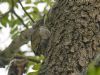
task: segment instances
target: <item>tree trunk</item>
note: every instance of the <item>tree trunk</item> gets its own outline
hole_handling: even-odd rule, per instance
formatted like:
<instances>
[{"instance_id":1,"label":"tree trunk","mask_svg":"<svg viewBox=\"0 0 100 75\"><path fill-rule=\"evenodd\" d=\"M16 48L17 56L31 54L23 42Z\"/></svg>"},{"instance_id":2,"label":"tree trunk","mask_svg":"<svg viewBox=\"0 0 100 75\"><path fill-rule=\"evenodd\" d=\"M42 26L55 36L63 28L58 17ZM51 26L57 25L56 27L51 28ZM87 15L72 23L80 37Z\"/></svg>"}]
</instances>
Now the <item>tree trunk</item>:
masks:
<instances>
[{"instance_id":1,"label":"tree trunk","mask_svg":"<svg viewBox=\"0 0 100 75\"><path fill-rule=\"evenodd\" d=\"M47 50L45 52L44 57L45 55L45 60L40 70L39 75L81 75L81 74L87 67L87 66L89 63L95 56L99 51L100 47L100 0L57 0L57 1L53 7L50 11L48 15L48 17L46 21L46 25L47 25L51 32L51 35L49 41Z\"/></svg>"}]
</instances>

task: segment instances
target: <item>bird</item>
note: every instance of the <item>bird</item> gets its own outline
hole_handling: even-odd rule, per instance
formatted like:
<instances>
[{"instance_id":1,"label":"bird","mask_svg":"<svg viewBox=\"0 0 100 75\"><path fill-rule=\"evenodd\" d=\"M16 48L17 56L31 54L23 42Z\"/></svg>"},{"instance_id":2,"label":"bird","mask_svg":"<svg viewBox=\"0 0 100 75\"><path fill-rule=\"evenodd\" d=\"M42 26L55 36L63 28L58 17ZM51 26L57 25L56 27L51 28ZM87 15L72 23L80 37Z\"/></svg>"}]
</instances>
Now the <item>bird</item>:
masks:
<instances>
[{"instance_id":1,"label":"bird","mask_svg":"<svg viewBox=\"0 0 100 75\"><path fill-rule=\"evenodd\" d=\"M49 29L45 26L40 26L36 28L33 33L31 37L31 43L32 49L36 56L37 54L38 56L42 54L43 54L43 53L47 47L50 36L51 35Z\"/></svg>"}]
</instances>

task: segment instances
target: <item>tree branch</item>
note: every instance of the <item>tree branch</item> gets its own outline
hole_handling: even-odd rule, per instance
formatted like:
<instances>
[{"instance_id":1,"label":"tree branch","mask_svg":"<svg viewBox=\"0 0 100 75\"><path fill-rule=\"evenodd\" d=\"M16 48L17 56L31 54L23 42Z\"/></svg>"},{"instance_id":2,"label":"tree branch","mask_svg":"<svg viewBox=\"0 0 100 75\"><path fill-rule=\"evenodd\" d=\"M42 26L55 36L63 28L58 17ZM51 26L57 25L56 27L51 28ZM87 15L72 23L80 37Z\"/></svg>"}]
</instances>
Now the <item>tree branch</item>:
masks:
<instances>
[{"instance_id":1,"label":"tree branch","mask_svg":"<svg viewBox=\"0 0 100 75\"><path fill-rule=\"evenodd\" d=\"M10 60L15 54L16 53L18 52L20 47L24 44L26 44L30 39L31 41L31 35L34 35L35 34L34 31L35 30L41 25L43 20L41 18L40 20L33 24L33 28L27 29L21 32L19 36L15 38L9 46L10 47L7 47L4 51L0 51L0 67L5 67L5 65L7 65L10 61ZM30 61L33 60L33 59L28 58ZM34 61L38 62L38 61L34 59L35 60Z\"/></svg>"},{"instance_id":2,"label":"tree branch","mask_svg":"<svg viewBox=\"0 0 100 75\"><path fill-rule=\"evenodd\" d=\"M12 0L12 10L13 8L12 12L21 22L28 30L28 27L20 17L21 16L18 16L16 12L14 10L14 1Z\"/></svg>"},{"instance_id":3,"label":"tree branch","mask_svg":"<svg viewBox=\"0 0 100 75\"><path fill-rule=\"evenodd\" d=\"M32 32L32 28L31 28L29 29L28 29L24 31L22 31L20 35L12 41L12 43L8 46L10 47L8 47L3 51L0 52L0 67L4 67L4 65L9 64L7 63L11 60L9 59L12 58L15 53L18 52L20 46L22 46L22 45L27 43L30 39ZM3 64L2 65L2 63L3 63Z\"/></svg>"},{"instance_id":4,"label":"tree branch","mask_svg":"<svg viewBox=\"0 0 100 75\"><path fill-rule=\"evenodd\" d=\"M24 8L20 0L18 0L18 1L25 13L26 13L33 23L35 23L35 22L27 12Z\"/></svg>"},{"instance_id":5,"label":"tree branch","mask_svg":"<svg viewBox=\"0 0 100 75\"><path fill-rule=\"evenodd\" d=\"M21 21L21 22L28 30L28 27L23 21L16 13L13 9L12 13Z\"/></svg>"}]
</instances>

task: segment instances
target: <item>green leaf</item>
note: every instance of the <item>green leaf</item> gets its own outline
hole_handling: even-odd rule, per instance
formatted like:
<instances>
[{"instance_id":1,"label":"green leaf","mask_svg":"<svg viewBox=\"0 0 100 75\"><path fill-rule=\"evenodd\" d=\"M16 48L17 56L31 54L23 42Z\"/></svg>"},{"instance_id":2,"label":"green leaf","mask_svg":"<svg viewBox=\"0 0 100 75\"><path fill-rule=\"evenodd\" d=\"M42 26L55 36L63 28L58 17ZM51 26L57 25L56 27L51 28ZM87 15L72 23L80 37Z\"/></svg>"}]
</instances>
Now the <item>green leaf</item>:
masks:
<instances>
[{"instance_id":1,"label":"green leaf","mask_svg":"<svg viewBox=\"0 0 100 75\"><path fill-rule=\"evenodd\" d=\"M38 72L34 72L33 75L38 75Z\"/></svg>"},{"instance_id":2,"label":"green leaf","mask_svg":"<svg viewBox=\"0 0 100 75\"><path fill-rule=\"evenodd\" d=\"M34 13L32 13L32 17L34 20L38 20L40 17L40 16Z\"/></svg>"},{"instance_id":3,"label":"green leaf","mask_svg":"<svg viewBox=\"0 0 100 75\"><path fill-rule=\"evenodd\" d=\"M41 66L41 63L37 64L34 64L33 69L34 70L39 70Z\"/></svg>"},{"instance_id":4,"label":"green leaf","mask_svg":"<svg viewBox=\"0 0 100 75\"><path fill-rule=\"evenodd\" d=\"M25 8L25 10L27 10L31 8L32 7L28 6L23 8Z\"/></svg>"},{"instance_id":5,"label":"green leaf","mask_svg":"<svg viewBox=\"0 0 100 75\"><path fill-rule=\"evenodd\" d=\"M99 66L97 67L96 68L96 75L100 75L100 66Z\"/></svg>"},{"instance_id":6,"label":"green leaf","mask_svg":"<svg viewBox=\"0 0 100 75\"><path fill-rule=\"evenodd\" d=\"M0 0L0 3L5 2L10 2L10 0Z\"/></svg>"},{"instance_id":7,"label":"green leaf","mask_svg":"<svg viewBox=\"0 0 100 75\"><path fill-rule=\"evenodd\" d=\"M3 26L7 26L6 25L8 21L8 15L6 16L4 16L1 21L1 23Z\"/></svg>"},{"instance_id":8,"label":"green leaf","mask_svg":"<svg viewBox=\"0 0 100 75\"><path fill-rule=\"evenodd\" d=\"M34 11L32 12L36 13L39 12L39 11L37 7L33 7Z\"/></svg>"},{"instance_id":9,"label":"green leaf","mask_svg":"<svg viewBox=\"0 0 100 75\"><path fill-rule=\"evenodd\" d=\"M39 58L40 60L44 60L45 59L43 55L42 54Z\"/></svg>"},{"instance_id":10,"label":"green leaf","mask_svg":"<svg viewBox=\"0 0 100 75\"><path fill-rule=\"evenodd\" d=\"M38 2L34 2L35 5L38 5L40 3Z\"/></svg>"},{"instance_id":11,"label":"green leaf","mask_svg":"<svg viewBox=\"0 0 100 75\"><path fill-rule=\"evenodd\" d=\"M30 72L26 75L38 75L38 72Z\"/></svg>"},{"instance_id":12,"label":"green leaf","mask_svg":"<svg viewBox=\"0 0 100 75\"><path fill-rule=\"evenodd\" d=\"M90 63L88 67L88 73L87 71L88 75L95 75L96 73L96 68L95 68L93 63Z\"/></svg>"},{"instance_id":13,"label":"green leaf","mask_svg":"<svg viewBox=\"0 0 100 75\"><path fill-rule=\"evenodd\" d=\"M26 75L33 75L34 73L35 72L30 72Z\"/></svg>"},{"instance_id":14,"label":"green leaf","mask_svg":"<svg viewBox=\"0 0 100 75\"><path fill-rule=\"evenodd\" d=\"M28 4L32 2L31 0L26 0L27 5Z\"/></svg>"}]
</instances>

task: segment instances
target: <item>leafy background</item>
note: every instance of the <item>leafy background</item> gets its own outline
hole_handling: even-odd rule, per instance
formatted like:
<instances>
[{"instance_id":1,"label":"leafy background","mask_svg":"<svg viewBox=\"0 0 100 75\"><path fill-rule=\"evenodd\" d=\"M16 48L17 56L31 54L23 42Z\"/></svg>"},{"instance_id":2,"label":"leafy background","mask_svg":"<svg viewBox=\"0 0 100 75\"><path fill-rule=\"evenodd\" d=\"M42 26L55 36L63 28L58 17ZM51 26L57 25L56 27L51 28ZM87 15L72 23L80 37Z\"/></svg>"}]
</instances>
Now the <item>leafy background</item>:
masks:
<instances>
[{"instance_id":1,"label":"leafy background","mask_svg":"<svg viewBox=\"0 0 100 75\"><path fill-rule=\"evenodd\" d=\"M32 24L36 21L40 19L45 15L47 15L48 12L51 7L53 6L54 2L53 0L0 0L0 34L3 34L0 37L1 38L5 37L7 38L3 39L4 42L6 42L6 46L4 43L2 48L1 46L0 49L0 50L4 50L11 42L13 40L24 30L32 27ZM35 62L32 62L30 61L27 66L26 73L28 75L37 75L38 73L38 71L44 58L43 56L35 56L33 52L32 53L31 49L30 40L29 42L21 47L19 52L17 53L20 55L24 56L29 56L30 60L35 59L40 61L39 63ZM2 42L2 38L1 40L0 38L0 42ZM31 72L30 70L31 67ZM30 57L29 55L31 55Z\"/></svg>"}]
</instances>

